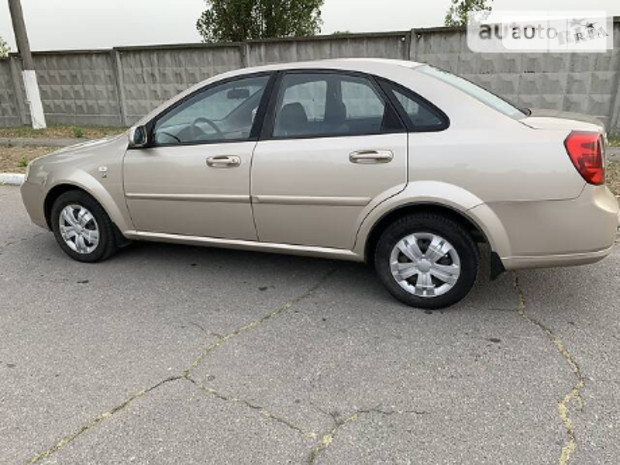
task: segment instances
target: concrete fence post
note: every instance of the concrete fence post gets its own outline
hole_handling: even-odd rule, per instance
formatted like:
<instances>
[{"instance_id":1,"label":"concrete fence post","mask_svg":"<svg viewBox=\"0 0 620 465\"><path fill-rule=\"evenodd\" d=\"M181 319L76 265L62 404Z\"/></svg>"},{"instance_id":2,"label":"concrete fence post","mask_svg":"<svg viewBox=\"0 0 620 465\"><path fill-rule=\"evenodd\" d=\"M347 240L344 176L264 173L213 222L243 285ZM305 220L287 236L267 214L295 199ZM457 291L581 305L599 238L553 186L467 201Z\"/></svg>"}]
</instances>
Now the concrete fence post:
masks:
<instances>
[{"instance_id":1,"label":"concrete fence post","mask_svg":"<svg viewBox=\"0 0 620 465\"><path fill-rule=\"evenodd\" d=\"M412 36L411 33L407 34L403 37L404 46L403 49L403 60L410 60Z\"/></svg>"},{"instance_id":2,"label":"concrete fence post","mask_svg":"<svg viewBox=\"0 0 620 465\"><path fill-rule=\"evenodd\" d=\"M9 60L11 74L11 78L13 85L21 125L29 125L30 123L26 109L26 104L20 83L21 83L21 73L18 66L18 60L15 56L11 56Z\"/></svg>"},{"instance_id":3,"label":"concrete fence post","mask_svg":"<svg viewBox=\"0 0 620 465\"><path fill-rule=\"evenodd\" d=\"M242 42L239 46L242 67L247 67L251 66L249 53L250 55L250 48L248 43L246 42Z\"/></svg>"},{"instance_id":4,"label":"concrete fence post","mask_svg":"<svg viewBox=\"0 0 620 465\"><path fill-rule=\"evenodd\" d=\"M609 133L611 133L617 136L620 136L620 72L616 72L615 79L614 87L615 91L610 110L608 125L607 129Z\"/></svg>"},{"instance_id":5,"label":"concrete fence post","mask_svg":"<svg viewBox=\"0 0 620 465\"><path fill-rule=\"evenodd\" d=\"M408 60L416 61L418 54L418 41L419 43L418 37L419 33L416 29L412 29L409 34L408 55Z\"/></svg>"},{"instance_id":6,"label":"concrete fence post","mask_svg":"<svg viewBox=\"0 0 620 465\"><path fill-rule=\"evenodd\" d=\"M114 72L118 103L121 126L126 127L129 125L127 114L127 110L123 73L121 54L117 49L111 49L111 59Z\"/></svg>"},{"instance_id":7,"label":"concrete fence post","mask_svg":"<svg viewBox=\"0 0 620 465\"><path fill-rule=\"evenodd\" d=\"M608 132L615 134L616 136L620 136L620 70L616 69L614 88L615 90L612 94L613 98L610 110L610 116L608 124ZM617 38L620 34L620 17L615 17L613 22L614 32L614 38L616 45L618 42ZM612 60L614 55L620 53L616 48L612 52Z\"/></svg>"},{"instance_id":8,"label":"concrete fence post","mask_svg":"<svg viewBox=\"0 0 620 465\"><path fill-rule=\"evenodd\" d=\"M9 0L9 9L11 16L12 24L19 55L22 61L22 75L24 87L30 112L31 123L34 129L45 129L47 126L36 73L34 66L34 61L32 57L22 9L21 0Z\"/></svg>"}]
</instances>

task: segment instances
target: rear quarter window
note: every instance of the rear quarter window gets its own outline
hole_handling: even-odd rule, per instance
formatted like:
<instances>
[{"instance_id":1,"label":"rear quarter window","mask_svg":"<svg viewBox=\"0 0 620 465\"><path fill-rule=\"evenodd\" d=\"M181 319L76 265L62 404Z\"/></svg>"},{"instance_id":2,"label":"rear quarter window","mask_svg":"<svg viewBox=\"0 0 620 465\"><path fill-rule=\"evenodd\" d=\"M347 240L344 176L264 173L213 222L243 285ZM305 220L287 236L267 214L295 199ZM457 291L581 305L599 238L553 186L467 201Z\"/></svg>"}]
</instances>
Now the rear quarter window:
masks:
<instances>
[{"instance_id":1,"label":"rear quarter window","mask_svg":"<svg viewBox=\"0 0 620 465\"><path fill-rule=\"evenodd\" d=\"M409 130L415 132L432 132L446 130L449 126L449 120L446 114L434 105L414 92L393 83L385 81L383 85L397 107L400 107L400 111L407 120Z\"/></svg>"}]
</instances>

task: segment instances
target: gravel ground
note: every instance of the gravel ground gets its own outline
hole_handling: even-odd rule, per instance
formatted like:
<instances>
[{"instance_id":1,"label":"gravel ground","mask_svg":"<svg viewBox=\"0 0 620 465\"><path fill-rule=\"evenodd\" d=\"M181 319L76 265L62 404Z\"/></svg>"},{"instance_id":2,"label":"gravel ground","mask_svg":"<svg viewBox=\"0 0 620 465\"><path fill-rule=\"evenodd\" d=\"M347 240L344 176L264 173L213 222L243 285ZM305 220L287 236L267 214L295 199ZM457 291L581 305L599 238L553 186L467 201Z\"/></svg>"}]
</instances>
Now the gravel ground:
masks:
<instances>
[{"instance_id":1,"label":"gravel ground","mask_svg":"<svg viewBox=\"0 0 620 465\"><path fill-rule=\"evenodd\" d=\"M17 173L24 173L28 162L38 157L59 149L58 148L44 147L12 147L0 146L0 173L4 172Z\"/></svg>"}]
</instances>

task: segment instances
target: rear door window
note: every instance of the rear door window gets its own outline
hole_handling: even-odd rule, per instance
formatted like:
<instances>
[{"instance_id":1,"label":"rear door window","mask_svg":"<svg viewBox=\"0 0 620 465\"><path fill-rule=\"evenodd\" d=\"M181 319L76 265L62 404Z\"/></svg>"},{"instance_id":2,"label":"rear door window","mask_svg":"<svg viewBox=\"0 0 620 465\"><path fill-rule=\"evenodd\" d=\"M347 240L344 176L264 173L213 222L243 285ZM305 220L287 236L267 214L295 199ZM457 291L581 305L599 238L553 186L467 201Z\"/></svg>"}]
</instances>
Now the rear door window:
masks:
<instances>
[{"instance_id":1,"label":"rear door window","mask_svg":"<svg viewBox=\"0 0 620 465\"><path fill-rule=\"evenodd\" d=\"M283 76L277 100L273 133L273 138L293 138L366 135L403 130L402 126L390 104L382 97L371 80L363 76L350 75L338 73L291 73Z\"/></svg>"}]
</instances>

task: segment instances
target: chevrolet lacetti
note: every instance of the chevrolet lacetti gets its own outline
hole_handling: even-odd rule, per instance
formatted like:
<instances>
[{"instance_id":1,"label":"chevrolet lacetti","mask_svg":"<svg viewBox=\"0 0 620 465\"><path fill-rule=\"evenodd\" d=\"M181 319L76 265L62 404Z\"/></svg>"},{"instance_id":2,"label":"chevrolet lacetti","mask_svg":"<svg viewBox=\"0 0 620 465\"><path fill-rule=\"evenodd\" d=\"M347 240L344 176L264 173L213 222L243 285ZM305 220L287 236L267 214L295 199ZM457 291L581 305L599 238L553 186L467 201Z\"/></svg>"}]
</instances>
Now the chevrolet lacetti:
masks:
<instances>
[{"instance_id":1,"label":"chevrolet lacetti","mask_svg":"<svg viewBox=\"0 0 620 465\"><path fill-rule=\"evenodd\" d=\"M345 59L265 66L229 72L198 84L154 110L124 135L74 146L37 159L30 164L22 190L23 200L33 222L52 231L61 248L72 258L84 262L100 262L134 239L336 258L371 263L388 291L399 300L414 307L439 308L452 305L467 295L476 280L480 259L478 244L487 244L492 278L507 270L595 263L609 254L613 248L619 217L617 201L605 185L604 158L605 130L596 120L521 109L466 80L430 66L413 62L371 59Z\"/></svg>"}]
</instances>

